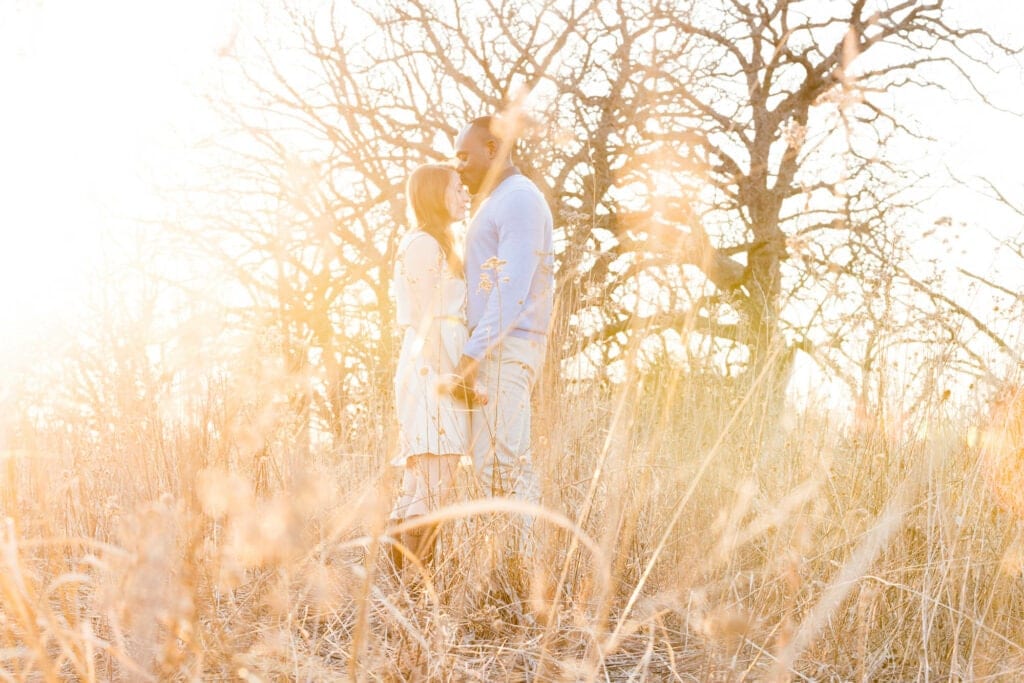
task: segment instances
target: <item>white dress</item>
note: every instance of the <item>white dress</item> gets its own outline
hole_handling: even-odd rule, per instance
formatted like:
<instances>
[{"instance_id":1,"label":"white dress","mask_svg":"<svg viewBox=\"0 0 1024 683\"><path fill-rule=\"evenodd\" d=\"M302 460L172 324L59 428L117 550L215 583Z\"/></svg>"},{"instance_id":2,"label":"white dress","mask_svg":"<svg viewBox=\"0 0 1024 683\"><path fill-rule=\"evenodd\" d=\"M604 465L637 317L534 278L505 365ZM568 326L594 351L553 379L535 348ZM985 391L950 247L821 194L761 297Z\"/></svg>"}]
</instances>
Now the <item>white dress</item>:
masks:
<instances>
[{"instance_id":1,"label":"white dress","mask_svg":"<svg viewBox=\"0 0 1024 683\"><path fill-rule=\"evenodd\" d=\"M410 456L424 454L466 454L469 429L469 411L466 405L439 390L439 385L453 374L467 339L465 307L467 289L465 281L451 271L436 240L420 230L406 234L399 246L393 276L393 287L396 300L397 322L402 331L403 337L395 379L395 392L400 434L399 453L391 463L403 467Z\"/></svg>"}]
</instances>

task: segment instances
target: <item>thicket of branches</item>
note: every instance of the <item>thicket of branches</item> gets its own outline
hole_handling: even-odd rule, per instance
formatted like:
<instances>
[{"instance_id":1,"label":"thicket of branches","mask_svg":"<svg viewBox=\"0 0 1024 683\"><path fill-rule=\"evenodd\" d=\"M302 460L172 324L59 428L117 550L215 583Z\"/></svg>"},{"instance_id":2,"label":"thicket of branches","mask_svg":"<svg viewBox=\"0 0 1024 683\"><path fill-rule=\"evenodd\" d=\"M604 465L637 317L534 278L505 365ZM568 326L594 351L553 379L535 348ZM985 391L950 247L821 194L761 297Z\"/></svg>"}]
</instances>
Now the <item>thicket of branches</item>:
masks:
<instances>
[{"instance_id":1,"label":"thicket of branches","mask_svg":"<svg viewBox=\"0 0 1024 683\"><path fill-rule=\"evenodd\" d=\"M314 419L337 439L379 428L380 396L387 396L396 349L389 281L394 249L406 223L402 182L413 165L449 156L451 140L466 120L483 113L504 112L521 169L541 186L556 218L557 316L551 355L556 371L604 380L622 363L672 363L689 372L731 381L790 363L797 349L810 353L825 372L847 384L862 413L877 411L886 401L891 360L911 358L922 391L931 391L950 369L984 375L1019 351L982 312L972 310L917 256L913 226L932 222L918 213L926 170L907 163L906 149L930 143L926 131L901 105L901 93L922 87L974 93L971 77L995 53L1012 53L983 30L951 26L943 2L700 2L550 0L525 7L497 0L473 4L434 0L406 0L288 9L277 40L237 41L238 53L228 54L224 89L210 98L231 130L214 141L215 179L185 197L193 216L180 230L192 251L215 262L232 286L233 324L268 330L264 342L291 377L290 406L301 420Z\"/></svg>"},{"instance_id":2,"label":"thicket of branches","mask_svg":"<svg viewBox=\"0 0 1024 683\"><path fill-rule=\"evenodd\" d=\"M904 340L942 345L943 369L951 356L980 373L992 348L1012 355L1012 345L924 275L912 275L905 226L922 221L914 212L921 170L902 163L897 150L928 140L925 130L900 108L900 92L921 87L971 90L971 70L984 68L988 54L1009 51L981 30L950 26L943 3L680 2L544 2L524 8L496 1L473 4L413 0L291 11L295 31L288 49L238 59L239 74L260 97L226 111L238 127L238 172L224 176L230 188L256 197L218 219L224 240L204 224L203 234L235 268L239 278L278 320L289 365L299 372L316 349L324 380L309 396L321 415L337 426L358 385L386 375L394 354L386 280L396 237L405 228L401 180L415 163L446 157L446 142L469 117L505 111L510 132L519 136L519 166L545 190L555 216L558 239L558 355L597 372L619 356L627 338L650 337L649 349L687 348L690 367L739 376L770 358L790 358L797 347L813 353L823 367L845 379L865 410L879 398L887 348ZM934 381L942 369L924 369Z\"/></svg>"}]
</instances>

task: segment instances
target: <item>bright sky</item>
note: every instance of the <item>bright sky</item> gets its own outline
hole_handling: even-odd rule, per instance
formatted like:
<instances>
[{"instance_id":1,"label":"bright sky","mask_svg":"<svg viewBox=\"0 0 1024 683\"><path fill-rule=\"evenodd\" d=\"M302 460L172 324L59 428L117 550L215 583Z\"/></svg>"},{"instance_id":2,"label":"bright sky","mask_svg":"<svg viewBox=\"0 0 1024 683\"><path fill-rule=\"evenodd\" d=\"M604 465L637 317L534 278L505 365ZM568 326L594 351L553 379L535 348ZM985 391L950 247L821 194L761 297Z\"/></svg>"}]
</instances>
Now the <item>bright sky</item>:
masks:
<instances>
[{"instance_id":1,"label":"bright sky","mask_svg":"<svg viewBox=\"0 0 1024 683\"><path fill-rule=\"evenodd\" d=\"M8 0L0 5L0 92L4 93L0 116L0 180L4 189L0 203L0 353L73 315L91 272L100 267L102 234L154 209L147 197L151 178L186 172L187 164L180 141L193 139L211 126L211 119L194 95L205 74L216 64L217 52L234 34L236 0L176 0L172 3L137 0Z\"/></svg>"},{"instance_id":2,"label":"bright sky","mask_svg":"<svg viewBox=\"0 0 1024 683\"><path fill-rule=\"evenodd\" d=\"M190 168L185 145L212 128L214 122L197 95L218 66L218 52L228 47L251 13L261 14L260 3L239 0L8 0L0 4L0 92L4 93L0 116L0 182L5 190L0 207L0 356L52 326L70 322L90 274L101 266L101 234L131 223L130 218L155 211L149 189L152 178L186 177ZM995 170L1012 193L1023 188L1018 166L1024 155L1024 128L1019 120L968 105L943 109L925 104L922 120L949 134L952 148L944 158L967 175ZM960 0L953 9L974 14L985 24L995 27L1024 26L1024 7L995 0ZM1004 75L995 84L1003 104L1024 109L1020 72ZM935 209L957 211L973 200L967 193L945 194Z\"/></svg>"}]
</instances>

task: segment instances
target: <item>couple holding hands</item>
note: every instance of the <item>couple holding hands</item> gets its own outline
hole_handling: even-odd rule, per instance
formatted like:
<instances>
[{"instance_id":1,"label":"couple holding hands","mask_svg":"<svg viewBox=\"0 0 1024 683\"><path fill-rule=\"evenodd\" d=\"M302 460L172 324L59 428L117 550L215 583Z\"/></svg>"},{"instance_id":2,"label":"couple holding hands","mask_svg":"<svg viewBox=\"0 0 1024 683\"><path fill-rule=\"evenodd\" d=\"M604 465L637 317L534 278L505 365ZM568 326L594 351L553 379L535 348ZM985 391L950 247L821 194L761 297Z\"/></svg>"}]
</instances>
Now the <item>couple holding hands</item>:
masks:
<instances>
[{"instance_id":1,"label":"couple holding hands","mask_svg":"<svg viewBox=\"0 0 1024 683\"><path fill-rule=\"evenodd\" d=\"M487 495L505 495L531 502L539 501L539 483L532 466L530 396L544 357L553 301L552 215L540 190L516 168L511 159L511 135L498 130L499 119L487 116L472 120L456 138L456 165L426 164L415 169L408 179L406 197L414 224L399 244L393 278L397 317L403 336L395 382L401 450L392 463L403 468L401 491L391 516L395 522L422 515L447 502L460 458L471 455L481 487ZM436 529L421 527L403 537L403 544L427 563L431 560ZM456 252L452 224L466 217L469 190L474 208L466 234L464 259Z\"/></svg>"}]
</instances>

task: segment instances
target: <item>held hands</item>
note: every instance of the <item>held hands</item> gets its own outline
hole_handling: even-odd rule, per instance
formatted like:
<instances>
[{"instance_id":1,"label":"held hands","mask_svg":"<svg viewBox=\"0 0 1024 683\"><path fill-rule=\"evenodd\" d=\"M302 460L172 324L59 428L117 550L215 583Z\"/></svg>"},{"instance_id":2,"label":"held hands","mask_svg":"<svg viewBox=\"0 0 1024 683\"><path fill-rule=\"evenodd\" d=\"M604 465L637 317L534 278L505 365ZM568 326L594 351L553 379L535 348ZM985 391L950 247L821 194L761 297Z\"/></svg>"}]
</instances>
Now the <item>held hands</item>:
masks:
<instances>
[{"instance_id":1,"label":"held hands","mask_svg":"<svg viewBox=\"0 0 1024 683\"><path fill-rule=\"evenodd\" d=\"M486 405L488 402L488 396L483 386L477 383L471 386L466 383L464 379L455 374L449 374L441 377L438 388L439 393L452 396L471 407L475 405Z\"/></svg>"},{"instance_id":2,"label":"held hands","mask_svg":"<svg viewBox=\"0 0 1024 683\"><path fill-rule=\"evenodd\" d=\"M488 401L488 396L485 389L477 380L477 373L478 361L468 356L462 356L453 374L443 376L440 382L439 391L451 395L470 406L477 405L486 405Z\"/></svg>"}]
</instances>

